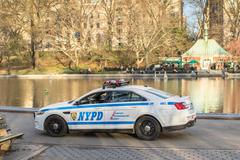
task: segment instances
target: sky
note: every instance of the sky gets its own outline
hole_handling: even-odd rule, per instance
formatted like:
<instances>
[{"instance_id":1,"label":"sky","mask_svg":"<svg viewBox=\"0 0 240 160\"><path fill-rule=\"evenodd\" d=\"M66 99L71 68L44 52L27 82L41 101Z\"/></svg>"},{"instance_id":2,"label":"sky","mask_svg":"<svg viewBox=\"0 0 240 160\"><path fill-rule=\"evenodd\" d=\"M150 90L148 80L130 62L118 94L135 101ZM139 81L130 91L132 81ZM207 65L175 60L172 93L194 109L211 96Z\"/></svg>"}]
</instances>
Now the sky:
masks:
<instances>
[{"instance_id":1,"label":"sky","mask_svg":"<svg viewBox=\"0 0 240 160\"><path fill-rule=\"evenodd\" d=\"M184 14L187 18L187 21L191 23L194 23L194 17L192 16L193 8L188 2L187 4L187 0L184 0Z\"/></svg>"},{"instance_id":2,"label":"sky","mask_svg":"<svg viewBox=\"0 0 240 160\"><path fill-rule=\"evenodd\" d=\"M184 11L184 15L187 19L187 26L189 27L193 27L194 25L194 31L195 33L198 32L197 21L196 15L195 17L193 13L194 12L194 8L190 3L189 5L188 0L183 0L184 2L184 9L183 9Z\"/></svg>"}]
</instances>

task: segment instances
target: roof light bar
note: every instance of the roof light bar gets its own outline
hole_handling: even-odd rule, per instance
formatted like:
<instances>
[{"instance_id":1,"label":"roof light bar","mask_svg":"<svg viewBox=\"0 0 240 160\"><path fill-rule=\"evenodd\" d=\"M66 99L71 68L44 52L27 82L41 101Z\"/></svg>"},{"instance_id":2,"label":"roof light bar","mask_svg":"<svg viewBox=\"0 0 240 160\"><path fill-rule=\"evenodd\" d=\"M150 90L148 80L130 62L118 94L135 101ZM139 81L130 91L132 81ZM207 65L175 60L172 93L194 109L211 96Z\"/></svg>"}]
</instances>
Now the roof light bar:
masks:
<instances>
[{"instance_id":1,"label":"roof light bar","mask_svg":"<svg viewBox=\"0 0 240 160\"><path fill-rule=\"evenodd\" d=\"M129 83L129 81L126 81L123 79L119 80L109 80L105 81L103 85L103 89L108 88L114 88L128 85Z\"/></svg>"}]
</instances>

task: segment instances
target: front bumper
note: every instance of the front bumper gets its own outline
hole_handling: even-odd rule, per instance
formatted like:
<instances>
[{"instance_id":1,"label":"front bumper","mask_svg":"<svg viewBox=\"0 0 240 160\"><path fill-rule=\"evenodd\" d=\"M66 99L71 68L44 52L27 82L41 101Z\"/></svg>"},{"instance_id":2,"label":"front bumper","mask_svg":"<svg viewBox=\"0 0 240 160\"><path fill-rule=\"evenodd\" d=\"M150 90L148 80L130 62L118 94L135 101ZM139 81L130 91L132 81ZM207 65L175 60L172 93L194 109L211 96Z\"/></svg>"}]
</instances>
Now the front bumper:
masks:
<instances>
[{"instance_id":1,"label":"front bumper","mask_svg":"<svg viewBox=\"0 0 240 160\"><path fill-rule=\"evenodd\" d=\"M36 129L39 130L44 131L43 120L41 117L42 116L39 116L34 113L34 124Z\"/></svg>"},{"instance_id":2,"label":"front bumper","mask_svg":"<svg viewBox=\"0 0 240 160\"><path fill-rule=\"evenodd\" d=\"M180 130L194 126L196 122L196 118L193 120L189 121L185 124L183 125L173 126L163 127L162 130L163 132L167 132L172 131Z\"/></svg>"}]
</instances>

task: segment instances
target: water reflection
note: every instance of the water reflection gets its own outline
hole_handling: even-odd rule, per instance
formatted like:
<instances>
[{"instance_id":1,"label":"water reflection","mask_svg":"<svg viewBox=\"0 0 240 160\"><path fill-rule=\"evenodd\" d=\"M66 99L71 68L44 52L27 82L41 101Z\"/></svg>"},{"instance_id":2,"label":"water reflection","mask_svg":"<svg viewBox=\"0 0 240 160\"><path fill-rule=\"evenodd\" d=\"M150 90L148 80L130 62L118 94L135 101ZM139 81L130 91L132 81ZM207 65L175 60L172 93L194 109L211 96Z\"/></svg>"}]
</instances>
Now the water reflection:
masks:
<instances>
[{"instance_id":1,"label":"water reflection","mask_svg":"<svg viewBox=\"0 0 240 160\"><path fill-rule=\"evenodd\" d=\"M97 88L101 86L105 79L103 78L92 78L70 79L38 79L34 80L30 79L23 79L12 78L8 79L0 79L0 106L10 106L33 107L40 107L49 104L68 100L75 99L93 89ZM221 113L240 113L240 95L239 91L240 87L240 79L228 79L224 80L220 78L201 78L199 79L172 79L168 80L150 79L130 79L130 83L138 85L148 85L174 94L181 95L190 95L197 112L210 113L208 112Z\"/></svg>"}]
</instances>

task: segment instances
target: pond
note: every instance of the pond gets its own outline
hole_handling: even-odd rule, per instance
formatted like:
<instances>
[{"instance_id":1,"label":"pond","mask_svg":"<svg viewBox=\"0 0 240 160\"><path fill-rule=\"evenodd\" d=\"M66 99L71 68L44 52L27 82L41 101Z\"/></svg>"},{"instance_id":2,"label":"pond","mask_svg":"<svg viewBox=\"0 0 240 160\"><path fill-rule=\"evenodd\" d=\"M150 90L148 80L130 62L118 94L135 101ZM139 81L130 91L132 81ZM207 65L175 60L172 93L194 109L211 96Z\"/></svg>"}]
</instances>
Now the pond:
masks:
<instances>
[{"instance_id":1,"label":"pond","mask_svg":"<svg viewBox=\"0 0 240 160\"><path fill-rule=\"evenodd\" d=\"M53 103L75 99L93 89L100 87L105 80L111 78L89 78L67 79L29 79L7 78L0 78L0 106L16 106L28 108L34 107L37 108ZM173 94L185 96L188 95L190 96L197 112L200 113L240 113L240 79L205 78L193 79L174 79L162 80L150 78L129 78L131 84L138 85L146 85L169 92Z\"/></svg>"}]
</instances>

